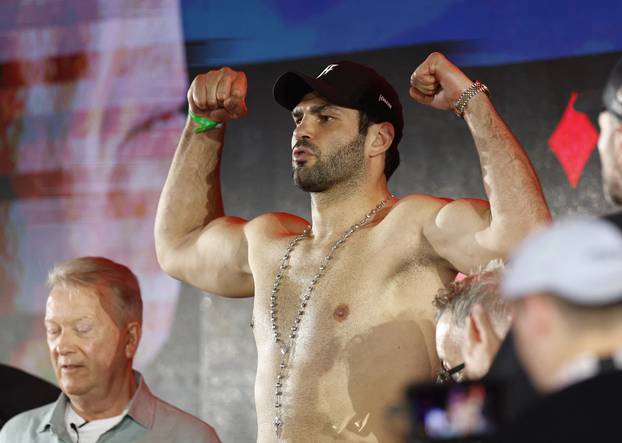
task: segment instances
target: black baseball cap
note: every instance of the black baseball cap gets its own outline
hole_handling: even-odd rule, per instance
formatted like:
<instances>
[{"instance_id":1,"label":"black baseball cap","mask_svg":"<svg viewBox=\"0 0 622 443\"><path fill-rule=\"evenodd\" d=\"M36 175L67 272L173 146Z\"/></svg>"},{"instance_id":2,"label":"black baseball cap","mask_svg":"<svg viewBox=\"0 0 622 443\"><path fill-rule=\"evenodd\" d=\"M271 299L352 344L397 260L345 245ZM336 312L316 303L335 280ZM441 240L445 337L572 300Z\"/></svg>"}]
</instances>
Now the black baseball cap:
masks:
<instances>
[{"instance_id":1,"label":"black baseball cap","mask_svg":"<svg viewBox=\"0 0 622 443\"><path fill-rule=\"evenodd\" d=\"M334 105L363 111L367 114L369 121L377 123L387 121L393 124L395 132L394 145L396 147L402 136L404 124L402 106L396 91L386 80L373 69L367 66L350 61L339 61L325 67L315 78L300 72L286 72L277 79L273 89L274 98L281 105L291 111L307 93L315 91Z\"/></svg>"},{"instance_id":2,"label":"black baseball cap","mask_svg":"<svg viewBox=\"0 0 622 443\"><path fill-rule=\"evenodd\" d=\"M617 118L622 120L622 58L620 58L610 73L606 84L602 91L588 91L580 95L574 104L574 108L578 111L589 114L606 110L614 114Z\"/></svg>"}]
</instances>

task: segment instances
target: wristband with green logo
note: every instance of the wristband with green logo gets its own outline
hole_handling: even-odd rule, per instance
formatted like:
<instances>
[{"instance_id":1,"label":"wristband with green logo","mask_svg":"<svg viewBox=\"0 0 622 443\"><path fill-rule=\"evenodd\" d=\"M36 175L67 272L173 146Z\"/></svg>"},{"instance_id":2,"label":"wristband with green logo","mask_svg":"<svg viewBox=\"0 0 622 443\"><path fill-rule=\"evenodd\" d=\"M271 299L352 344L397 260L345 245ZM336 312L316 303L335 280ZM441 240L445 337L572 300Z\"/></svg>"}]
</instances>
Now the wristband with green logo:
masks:
<instances>
[{"instance_id":1,"label":"wristband with green logo","mask_svg":"<svg viewBox=\"0 0 622 443\"><path fill-rule=\"evenodd\" d=\"M212 129L221 127L222 123L214 121L208 118L194 114L190 109L189 111L189 115L192 120L199 126L194 129L194 133L198 134Z\"/></svg>"}]
</instances>

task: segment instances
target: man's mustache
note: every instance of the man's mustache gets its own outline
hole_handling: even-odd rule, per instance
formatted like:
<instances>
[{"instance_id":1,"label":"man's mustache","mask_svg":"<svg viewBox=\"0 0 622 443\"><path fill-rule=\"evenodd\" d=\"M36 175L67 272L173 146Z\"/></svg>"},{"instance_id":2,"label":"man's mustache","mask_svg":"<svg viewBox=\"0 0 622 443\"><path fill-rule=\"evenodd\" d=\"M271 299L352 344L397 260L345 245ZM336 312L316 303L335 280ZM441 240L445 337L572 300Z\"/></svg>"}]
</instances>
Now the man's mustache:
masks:
<instances>
[{"instance_id":1,"label":"man's mustache","mask_svg":"<svg viewBox=\"0 0 622 443\"><path fill-rule=\"evenodd\" d=\"M299 148L303 148L307 149L312 152L311 153L315 155L317 150L317 146L307 140L303 139L302 140L298 140L295 144L292 149Z\"/></svg>"}]
</instances>

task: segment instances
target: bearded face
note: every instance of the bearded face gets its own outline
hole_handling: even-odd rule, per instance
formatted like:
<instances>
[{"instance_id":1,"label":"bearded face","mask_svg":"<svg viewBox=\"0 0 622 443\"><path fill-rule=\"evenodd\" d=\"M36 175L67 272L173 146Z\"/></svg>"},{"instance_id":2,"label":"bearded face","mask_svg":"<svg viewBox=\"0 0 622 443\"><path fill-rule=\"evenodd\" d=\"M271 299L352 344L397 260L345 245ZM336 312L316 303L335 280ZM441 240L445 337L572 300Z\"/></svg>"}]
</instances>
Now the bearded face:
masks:
<instances>
[{"instance_id":1,"label":"bearded face","mask_svg":"<svg viewBox=\"0 0 622 443\"><path fill-rule=\"evenodd\" d=\"M317 193L323 192L339 184L350 184L355 185L365 173L364 150L364 143L365 137L358 133L351 141L337 146L327 147L329 149L321 149L316 145L304 139L299 141L296 146L310 151L314 158L303 162L293 162L293 178L296 185L303 191Z\"/></svg>"}]
</instances>

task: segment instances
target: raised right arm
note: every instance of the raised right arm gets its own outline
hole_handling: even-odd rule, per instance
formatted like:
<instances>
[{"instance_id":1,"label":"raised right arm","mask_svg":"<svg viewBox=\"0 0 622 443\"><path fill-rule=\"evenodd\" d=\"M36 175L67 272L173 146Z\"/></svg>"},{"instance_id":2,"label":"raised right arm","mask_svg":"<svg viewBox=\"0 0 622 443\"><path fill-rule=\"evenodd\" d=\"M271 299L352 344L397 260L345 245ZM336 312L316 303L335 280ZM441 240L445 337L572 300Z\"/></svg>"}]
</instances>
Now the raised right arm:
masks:
<instances>
[{"instance_id":1,"label":"raised right arm","mask_svg":"<svg viewBox=\"0 0 622 443\"><path fill-rule=\"evenodd\" d=\"M173 277L206 291L226 296L236 297L253 296L254 287L249 265L247 240L244 229L247 222L242 218L224 216L220 184L220 163L225 130L224 126L199 133L194 132L198 125L189 118L184 129L159 201L155 222L155 244L158 261L163 270ZM223 69L196 76L188 92L189 109L196 114L222 123L246 115L245 100L247 87L245 74L224 67Z\"/></svg>"}]
</instances>

